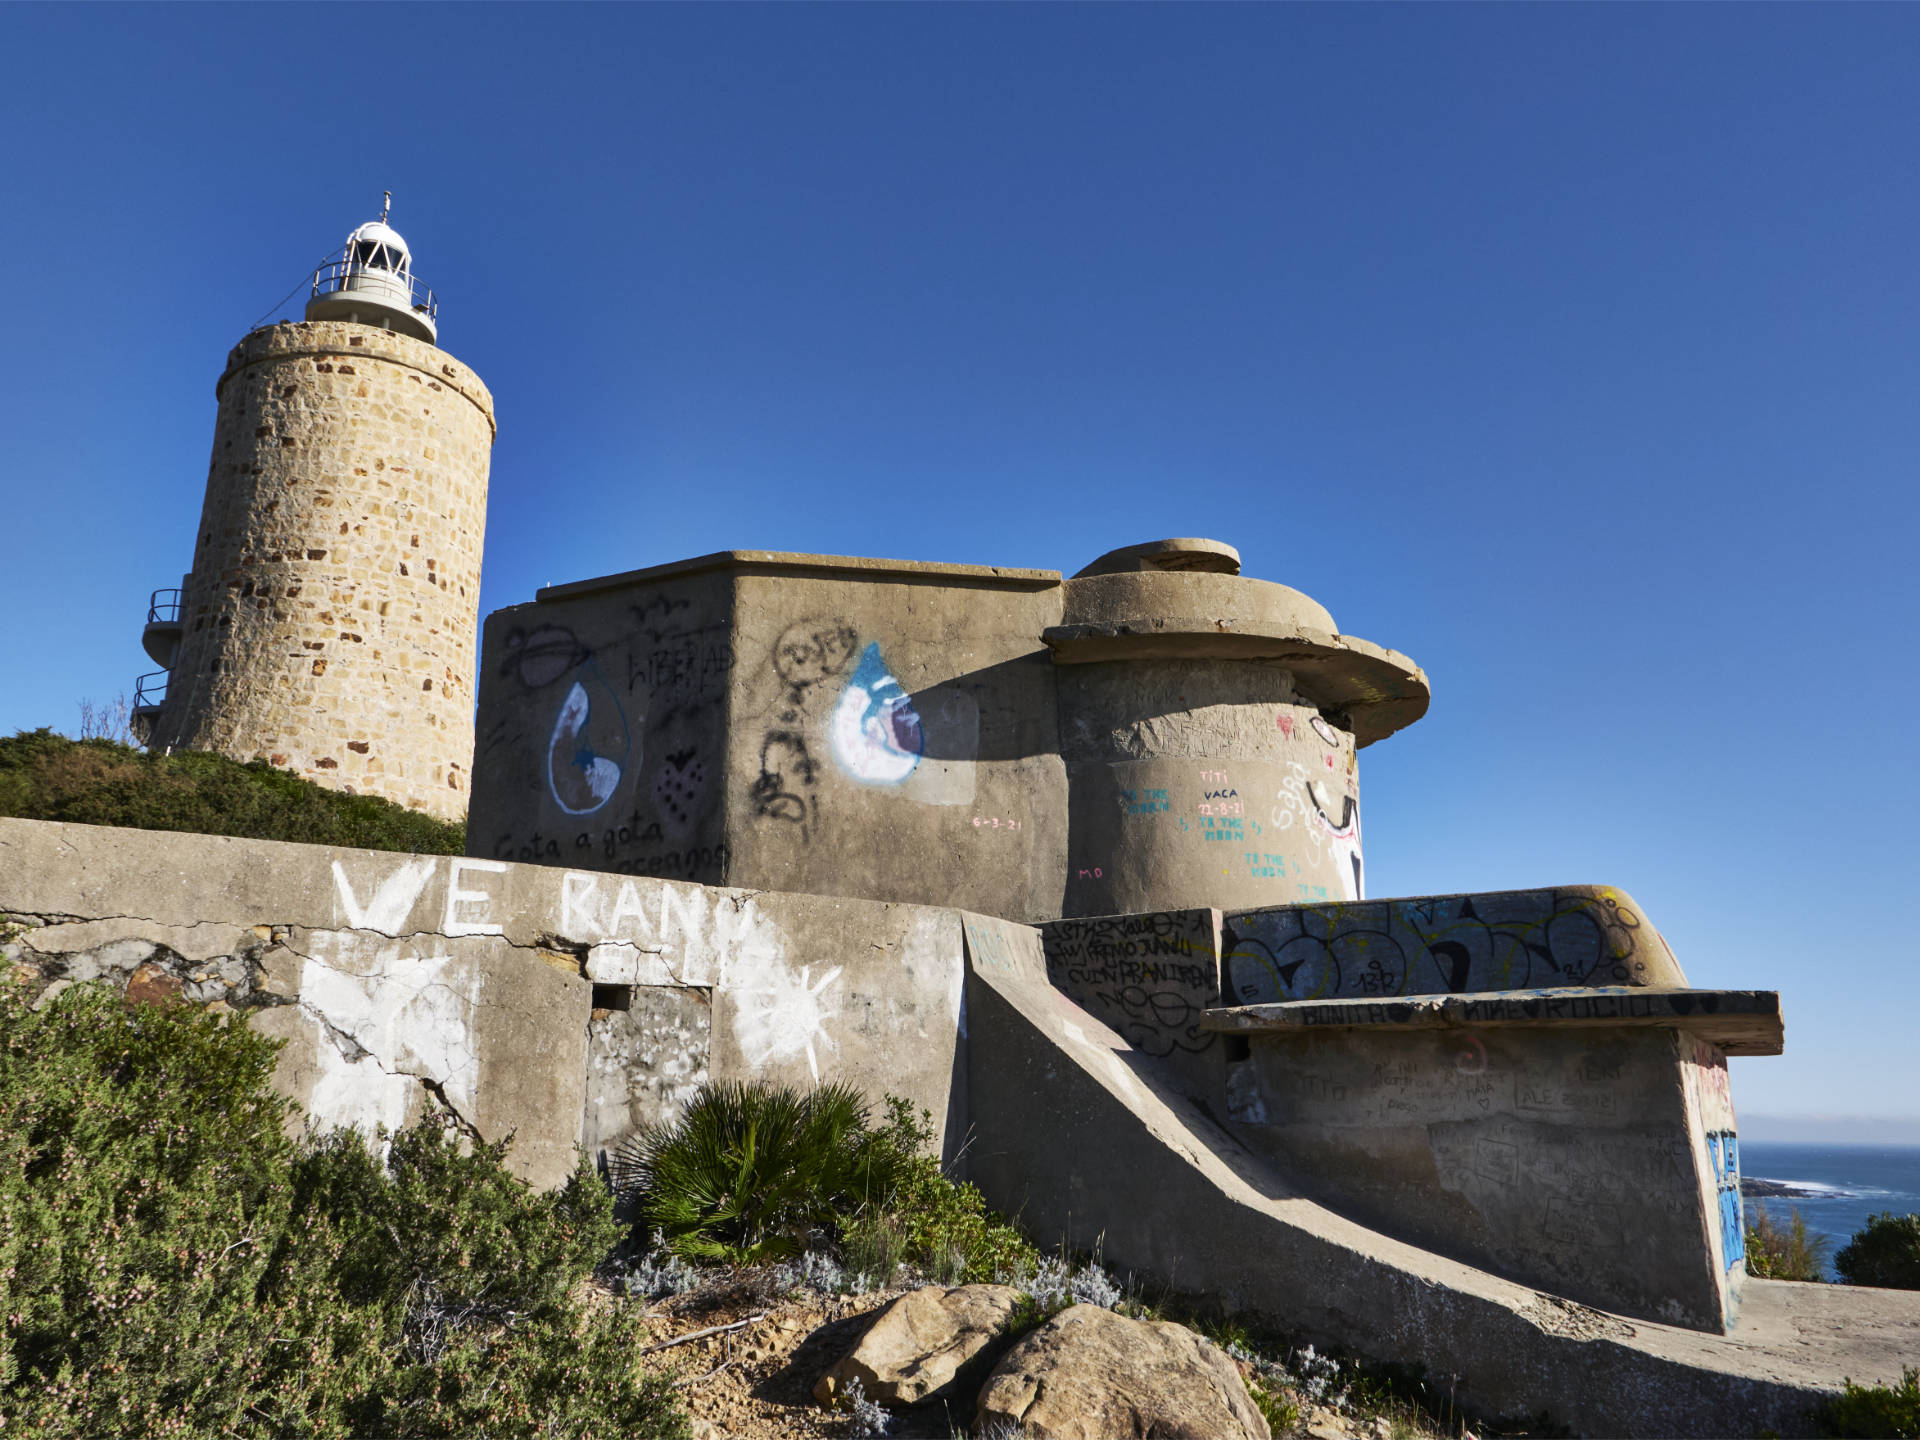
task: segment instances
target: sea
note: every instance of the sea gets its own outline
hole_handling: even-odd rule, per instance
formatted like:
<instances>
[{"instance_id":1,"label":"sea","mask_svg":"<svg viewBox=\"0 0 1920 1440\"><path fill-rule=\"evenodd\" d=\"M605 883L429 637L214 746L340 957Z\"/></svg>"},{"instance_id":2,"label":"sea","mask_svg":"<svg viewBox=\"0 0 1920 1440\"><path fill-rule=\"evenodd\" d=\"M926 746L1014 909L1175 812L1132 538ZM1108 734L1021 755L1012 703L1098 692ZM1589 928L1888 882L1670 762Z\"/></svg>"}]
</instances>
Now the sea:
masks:
<instances>
[{"instance_id":1,"label":"sea","mask_svg":"<svg viewBox=\"0 0 1920 1440\"><path fill-rule=\"evenodd\" d=\"M1755 1207L1765 1207L1777 1222L1788 1222L1794 1209L1805 1219L1809 1232L1831 1239L1826 1266L1829 1280L1836 1278L1830 1260L1875 1213L1920 1213L1920 1146L1831 1145L1741 1140L1739 1158L1749 1224ZM1792 1194L1756 1196L1757 1181L1768 1181L1792 1190Z\"/></svg>"}]
</instances>

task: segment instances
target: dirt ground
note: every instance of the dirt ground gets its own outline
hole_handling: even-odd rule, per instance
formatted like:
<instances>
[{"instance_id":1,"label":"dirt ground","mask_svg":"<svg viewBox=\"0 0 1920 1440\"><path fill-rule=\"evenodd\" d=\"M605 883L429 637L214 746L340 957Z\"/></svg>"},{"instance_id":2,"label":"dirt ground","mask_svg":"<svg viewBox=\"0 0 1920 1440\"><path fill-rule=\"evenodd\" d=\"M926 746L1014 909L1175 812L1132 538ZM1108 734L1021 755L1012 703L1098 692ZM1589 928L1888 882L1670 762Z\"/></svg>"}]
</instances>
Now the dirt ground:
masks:
<instances>
[{"instance_id":1,"label":"dirt ground","mask_svg":"<svg viewBox=\"0 0 1920 1440\"><path fill-rule=\"evenodd\" d=\"M820 1375L855 1345L880 1312L902 1289L848 1297L807 1294L792 1298L772 1297L750 1280L736 1286L710 1287L689 1295L651 1303L646 1323L654 1349L646 1363L672 1370L691 1414L695 1440L839 1440L852 1434L851 1416L822 1408L810 1394ZM1399 1440L1385 1422L1307 1406L1294 1435L1306 1440ZM933 1409L893 1413L888 1440L962 1440L972 1419L971 1411ZM687 1336L701 1336L670 1347L665 1342ZM701 1335L745 1320L744 1326Z\"/></svg>"},{"instance_id":2,"label":"dirt ground","mask_svg":"<svg viewBox=\"0 0 1920 1440\"><path fill-rule=\"evenodd\" d=\"M647 1362L673 1368L694 1423L695 1440L819 1440L850 1435L851 1417L824 1409L811 1396L813 1384L838 1358L852 1348L883 1307L903 1291L893 1290L857 1296L806 1295L788 1300L770 1299L747 1286L653 1302L648 1325L653 1344L746 1320L753 1323L653 1352ZM932 1414L910 1413L895 1417L888 1436L948 1438L962 1434L971 1415L946 1417L936 1409Z\"/></svg>"}]
</instances>

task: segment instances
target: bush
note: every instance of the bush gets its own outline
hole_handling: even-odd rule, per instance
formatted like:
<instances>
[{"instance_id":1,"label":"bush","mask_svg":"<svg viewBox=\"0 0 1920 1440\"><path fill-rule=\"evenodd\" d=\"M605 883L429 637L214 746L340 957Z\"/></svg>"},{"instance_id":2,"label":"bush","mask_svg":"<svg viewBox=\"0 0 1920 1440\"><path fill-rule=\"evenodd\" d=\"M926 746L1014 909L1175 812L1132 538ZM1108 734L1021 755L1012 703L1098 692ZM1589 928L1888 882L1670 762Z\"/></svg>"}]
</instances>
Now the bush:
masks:
<instances>
[{"instance_id":1,"label":"bush","mask_svg":"<svg viewBox=\"0 0 1920 1440\"><path fill-rule=\"evenodd\" d=\"M1804 1218L1796 1207L1791 1208L1789 1225L1782 1227L1763 1206L1756 1205L1751 1208L1751 1222L1745 1230L1746 1267L1749 1274L1760 1278L1817 1282L1826 1280L1825 1265L1832 1241L1826 1236L1809 1234Z\"/></svg>"},{"instance_id":2,"label":"bush","mask_svg":"<svg viewBox=\"0 0 1920 1440\"><path fill-rule=\"evenodd\" d=\"M763 1083L704 1085L675 1124L650 1131L615 1158L616 1185L636 1196L636 1238L657 1232L671 1251L689 1259L751 1264L798 1255L814 1241L836 1240L848 1269L887 1284L901 1261L912 1262L945 1281L976 1281L1032 1271L1039 1258L1018 1230L989 1211L977 1188L947 1178L932 1150L932 1115L890 1096L886 1124L870 1128L863 1098L844 1086L829 1085L807 1094Z\"/></svg>"},{"instance_id":3,"label":"bush","mask_svg":"<svg viewBox=\"0 0 1920 1440\"><path fill-rule=\"evenodd\" d=\"M1895 1215L1888 1213L1870 1215L1867 1225L1853 1237L1835 1258L1835 1268L1846 1282L1855 1285L1905 1289L1920 1289L1920 1214Z\"/></svg>"},{"instance_id":4,"label":"bush","mask_svg":"<svg viewBox=\"0 0 1920 1440\"><path fill-rule=\"evenodd\" d=\"M47 1436L192 1434L426 1437L592 1430L662 1440L686 1434L667 1380L636 1373L636 1319L625 1306L591 1316L566 1298L618 1233L604 1189L584 1164L561 1191L539 1196L503 1168L504 1145L464 1146L445 1118L394 1137L385 1162L354 1132L296 1145L282 1131L289 1106L268 1088L277 1045L191 1008L128 1006L101 986L76 986L35 1014L22 987L0 980L0 1428Z\"/></svg>"},{"instance_id":5,"label":"bush","mask_svg":"<svg viewBox=\"0 0 1920 1440\"><path fill-rule=\"evenodd\" d=\"M45 728L0 738L0 816L432 854L463 854L465 826L444 823L379 797L335 792L259 761L243 764L216 754L192 752L156 756L103 738L74 741Z\"/></svg>"},{"instance_id":6,"label":"bush","mask_svg":"<svg viewBox=\"0 0 1920 1440\"><path fill-rule=\"evenodd\" d=\"M806 1094L761 1081L703 1085L677 1122L649 1132L623 1162L639 1192L637 1229L662 1233L669 1248L688 1259L753 1264L790 1257L804 1251L808 1239L892 1189L887 1156L866 1143L865 1108L859 1093L842 1085L827 1085Z\"/></svg>"},{"instance_id":7,"label":"bush","mask_svg":"<svg viewBox=\"0 0 1920 1440\"><path fill-rule=\"evenodd\" d=\"M891 1185L877 1207L898 1224L904 1235L904 1256L948 1283L979 1283L1032 1273L1039 1265L1039 1254L1016 1227L991 1212L979 1190L970 1183L953 1181L942 1170L935 1150L931 1113L923 1109L917 1118L909 1101L889 1095L887 1123L874 1132L871 1144L887 1158L876 1168L890 1178Z\"/></svg>"},{"instance_id":8,"label":"bush","mask_svg":"<svg viewBox=\"0 0 1920 1440\"><path fill-rule=\"evenodd\" d=\"M1901 1383L1894 1387L1881 1386L1861 1387L1847 1379L1842 1395L1822 1406L1816 1416L1819 1435L1834 1437L1857 1437L1861 1440L1920 1440L1920 1370L1905 1366Z\"/></svg>"}]
</instances>

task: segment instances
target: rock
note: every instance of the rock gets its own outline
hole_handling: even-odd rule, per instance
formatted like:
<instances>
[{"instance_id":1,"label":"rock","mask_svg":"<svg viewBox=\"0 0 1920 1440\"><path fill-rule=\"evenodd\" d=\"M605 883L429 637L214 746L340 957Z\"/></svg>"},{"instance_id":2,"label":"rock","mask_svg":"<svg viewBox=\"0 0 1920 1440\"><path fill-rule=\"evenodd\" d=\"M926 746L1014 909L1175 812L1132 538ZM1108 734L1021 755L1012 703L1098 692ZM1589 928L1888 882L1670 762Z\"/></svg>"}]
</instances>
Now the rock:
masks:
<instances>
[{"instance_id":1,"label":"rock","mask_svg":"<svg viewBox=\"0 0 1920 1440\"><path fill-rule=\"evenodd\" d=\"M1151 1437L1155 1440L1271 1440L1270 1429L1256 1410L1230 1357L1205 1339L1178 1324L1134 1320L1094 1305L1078 1304L1066 1310L1011 1349L980 1392L975 1433L990 1434L994 1425L1021 1429L1035 1440L1115 1440L1119 1437Z\"/></svg>"},{"instance_id":2,"label":"rock","mask_svg":"<svg viewBox=\"0 0 1920 1440\"><path fill-rule=\"evenodd\" d=\"M131 1004L166 1004L180 997L183 989L181 980L159 965L148 963L140 966L129 979L125 994L126 1001Z\"/></svg>"},{"instance_id":3,"label":"rock","mask_svg":"<svg viewBox=\"0 0 1920 1440\"><path fill-rule=\"evenodd\" d=\"M886 1307L853 1350L830 1369L814 1387L814 1397L826 1405L857 1378L867 1399L895 1408L958 1397L1005 1347L1004 1326L1021 1302L1020 1291L1006 1285L974 1284L950 1288L927 1286L901 1296Z\"/></svg>"}]
</instances>

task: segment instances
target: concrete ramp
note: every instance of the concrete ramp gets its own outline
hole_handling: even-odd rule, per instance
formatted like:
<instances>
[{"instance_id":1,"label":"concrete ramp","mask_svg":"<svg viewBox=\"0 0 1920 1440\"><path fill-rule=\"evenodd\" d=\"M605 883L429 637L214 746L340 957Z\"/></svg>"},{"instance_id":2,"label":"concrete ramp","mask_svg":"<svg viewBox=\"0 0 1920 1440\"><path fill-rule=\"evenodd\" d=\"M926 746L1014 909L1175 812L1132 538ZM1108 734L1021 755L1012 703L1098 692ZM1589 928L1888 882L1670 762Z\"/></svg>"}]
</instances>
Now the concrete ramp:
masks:
<instances>
[{"instance_id":1,"label":"concrete ramp","mask_svg":"<svg viewBox=\"0 0 1920 1440\"><path fill-rule=\"evenodd\" d=\"M1717 1436L1760 1433L1813 1434L1812 1408L1850 1379L1890 1384L1920 1352L1920 1294L1748 1280L1738 1322L1726 1336L1624 1318L1520 1285L1361 1226L1309 1199L1270 1162L1255 1157L1171 1083L1161 1061L1142 1055L1050 984L1037 930L968 914L965 1011L969 1105L975 1134L968 1171L993 1205L1018 1217L1039 1240L1085 1250L1099 1244L1109 1265L1169 1291L1211 1297L1229 1312L1254 1314L1320 1343L1382 1361L1420 1362L1465 1405L1494 1416L1540 1414L1583 1435Z\"/></svg>"}]
</instances>

